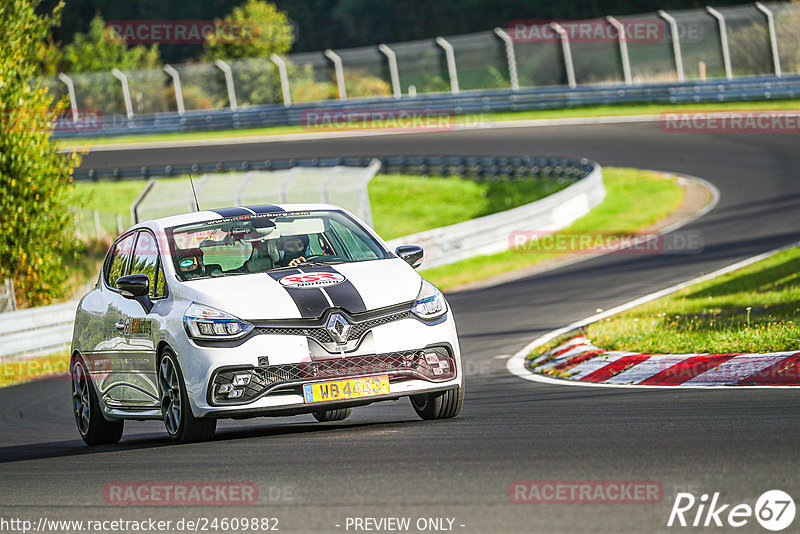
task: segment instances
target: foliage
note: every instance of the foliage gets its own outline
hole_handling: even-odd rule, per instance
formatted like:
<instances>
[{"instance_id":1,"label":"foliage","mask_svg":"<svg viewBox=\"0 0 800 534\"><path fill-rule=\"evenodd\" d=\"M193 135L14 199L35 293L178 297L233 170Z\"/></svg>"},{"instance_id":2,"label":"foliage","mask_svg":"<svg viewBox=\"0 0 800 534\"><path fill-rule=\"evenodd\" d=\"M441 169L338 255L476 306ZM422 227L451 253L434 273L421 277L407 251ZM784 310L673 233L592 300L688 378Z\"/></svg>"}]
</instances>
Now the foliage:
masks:
<instances>
[{"instance_id":1,"label":"foliage","mask_svg":"<svg viewBox=\"0 0 800 534\"><path fill-rule=\"evenodd\" d=\"M276 8L273 4L260 0L248 0L243 6L234 8L233 12L218 23L222 24L226 23L245 26L254 25L253 39L243 39L239 42L226 42L213 36L209 40L205 46L205 56L208 61L216 59L267 58L272 54L282 55L288 52L292 45L294 38L291 25L286 14Z\"/></svg>"},{"instance_id":2,"label":"foliage","mask_svg":"<svg viewBox=\"0 0 800 534\"><path fill-rule=\"evenodd\" d=\"M63 102L51 108L52 97L42 85L29 83L36 73L40 42L44 41L51 26L57 23L60 7L51 15L38 16L35 11L37 0L5 0L0 6L0 96L0 222L3 230L0 234L0 278L12 277L18 296L23 304L43 304L63 293L63 284L67 276L66 262L77 249L72 236L71 212L67 204L72 170L80 162L77 154L64 156L48 141L55 121L65 107Z\"/></svg>"},{"instance_id":3,"label":"foliage","mask_svg":"<svg viewBox=\"0 0 800 534\"><path fill-rule=\"evenodd\" d=\"M92 20L88 34L78 33L72 43L64 47L61 68L63 72L77 73L82 72L109 71L115 67L123 71L137 68L160 67L160 59L157 47L128 46L124 39L114 33L110 28L106 28L105 22L102 17L98 15Z\"/></svg>"}]
</instances>

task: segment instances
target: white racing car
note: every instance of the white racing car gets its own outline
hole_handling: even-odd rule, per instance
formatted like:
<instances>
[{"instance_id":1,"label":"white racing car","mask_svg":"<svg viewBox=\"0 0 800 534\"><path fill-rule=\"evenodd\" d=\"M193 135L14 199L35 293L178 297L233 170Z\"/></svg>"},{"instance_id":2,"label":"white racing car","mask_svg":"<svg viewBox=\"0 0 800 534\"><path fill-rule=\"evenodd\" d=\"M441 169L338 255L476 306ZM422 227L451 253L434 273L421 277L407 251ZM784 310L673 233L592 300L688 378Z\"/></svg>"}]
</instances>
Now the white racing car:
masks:
<instances>
[{"instance_id":1,"label":"white racing car","mask_svg":"<svg viewBox=\"0 0 800 534\"><path fill-rule=\"evenodd\" d=\"M409 396L414 410L423 419L451 418L459 413L465 395L456 325L443 294L414 271L422 261L423 249L413 246L399 247L393 254L375 233L346 210L333 206L316 204L225 208L179 215L140 223L121 235L110 247L96 286L79 302L71 351L72 402L78 429L86 444L115 443L122 437L124 420L162 419L172 440L184 442L208 439L215 433L217 419L312 414L319 421L338 421L350 416L352 407Z\"/></svg>"}]
</instances>

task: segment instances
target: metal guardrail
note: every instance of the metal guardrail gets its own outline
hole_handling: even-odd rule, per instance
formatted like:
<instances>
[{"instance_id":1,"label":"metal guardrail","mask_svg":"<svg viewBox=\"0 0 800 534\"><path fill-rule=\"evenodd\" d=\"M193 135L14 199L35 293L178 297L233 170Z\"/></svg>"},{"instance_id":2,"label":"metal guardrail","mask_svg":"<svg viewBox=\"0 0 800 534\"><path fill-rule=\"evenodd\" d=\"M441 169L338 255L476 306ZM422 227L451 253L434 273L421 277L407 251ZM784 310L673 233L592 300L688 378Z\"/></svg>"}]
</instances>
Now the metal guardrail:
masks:
<instances>
[{"instance_id":1,"label":"metal guardrail","mask_svg":"<svg viewBox=\"0 0 800 534\"><path fill-rule=\"evenodd\" d=\"M493 229L490 241L478 243L467 239L465 233L473 232L464 223L431 231L440 233L436 240L426 239L428 266L433 266L435 257L442 254L441 249L458 245L463 249L459 259L498 248L502 237L508 244L508 234L516 223L545 230L580 215L601 200L604 192L599 165L591 161L566 158L496 157L482 157L406 156L380 158L383 164L382 172L400 172L414 174L428 174L459 175L480 181L506 179L514 180L547 178L571 182L572 185L550 196L532 203L538 205L531 210L531 204L489 216ZM52 354L68 350L73 332L73 324L77 303L72 302L0 314L0 357L32 357ZM346 161L350 164L369 165L375 157L359 158L338 158L330 160L291 160L296 164L341 164ZM250 168L255 168L257 162L246 162ZM487 220L485 216L480 224L482 229ZM290 160L286 160L280 165L288 165ZM170 172L178 172L175 167Z\"/></svg>"},{"instance_id":2,"label":"metal guardrail","mask_svg":"<svg viewBox=\"0 0 800 534\"><path fill-rule=\"evenodd\" d=\"M643 103L654 104L668 104L787 99L800 97L800 74L780 76L756 76L700 81L640 84L586 85L572 88L561 86L537 87L510 90L506 89L462 91L458 94L446 93L426 93L415 97L391 98L352 98L345 101L322 101L315 103L297 103L289 107L279 104L251 107L237 110L223 109L150 114L128 117L124 115L103 118L99 126L82 130L65 129L53 132L52 139L104 137L166 133L230 130L276 126L303 126L308 112L333 113L354 109L377 111L386 110L431 110L457 115L555 109L597 105L610 105ZM309 130L318 131L320 127L309 127Z\"/></svg>"},{"instance_id":3,"label":"metal guardrail","mask_svg":"<svg viewBox=\"0 0 800 534\"><path fill-rule=\"evenodd\" d=\"M431 268L452 263L480 255L492 254L508 250L513 232L531 230L539 232L550 232L563 229L579 218L585 215L606 197L601 168L598 164L586 161L581 163L594 166L590 173L568 187L537 201L501 212L439 228L391 240L387 243L393 251L399 245L415 244L424 247L423 268Z\"/></svg>"},{"instance_id":4,"label":"metal guardrail","mask_svg":"<svg viewBox=\"0 0 800 534\"><path fill-rule=\"evenodd\" d=\"M0 314L0 357L15 357L19 356L32 357L60 353L69 349L73 332L73 325L78 302L74 301L65 303L21 310Z\"/></svg>"}]
</instances>

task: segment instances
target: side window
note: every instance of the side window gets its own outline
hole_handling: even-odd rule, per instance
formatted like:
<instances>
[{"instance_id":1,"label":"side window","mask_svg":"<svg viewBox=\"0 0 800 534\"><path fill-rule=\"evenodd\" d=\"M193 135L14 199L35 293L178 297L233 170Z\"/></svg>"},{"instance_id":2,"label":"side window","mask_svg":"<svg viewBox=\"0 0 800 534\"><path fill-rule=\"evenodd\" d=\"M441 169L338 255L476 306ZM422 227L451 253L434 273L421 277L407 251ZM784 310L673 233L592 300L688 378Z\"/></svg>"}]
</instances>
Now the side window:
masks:
<instances>
[{"instance_id":1,"label":"side window","mask_svg":"<svg viewBox=\"0 0 800 534\"><path fill-rule=\"evenodd\" d=\"M156 294L162 292L158 285L159 278L158 273L159 269L160 271L158 250L154 236L149 232L145 231L141 231L137 240L132 260L130 274L144 274L148 276L149 280L149 294L151 297L164 296Z\"/></svg>"},{"instance_id":2,"label":"side window","mask_svg":"<svg viewBox=\"0 0 800 534\"><path fill-rule=\"evenodd\" d=\"M133 244L135 234L130 234L117 242L113 247L108 265L108 269L105 276L107 284L116 289L116 282L118 278L126 274L128 260Z\"/></svg>"}]
</instances>

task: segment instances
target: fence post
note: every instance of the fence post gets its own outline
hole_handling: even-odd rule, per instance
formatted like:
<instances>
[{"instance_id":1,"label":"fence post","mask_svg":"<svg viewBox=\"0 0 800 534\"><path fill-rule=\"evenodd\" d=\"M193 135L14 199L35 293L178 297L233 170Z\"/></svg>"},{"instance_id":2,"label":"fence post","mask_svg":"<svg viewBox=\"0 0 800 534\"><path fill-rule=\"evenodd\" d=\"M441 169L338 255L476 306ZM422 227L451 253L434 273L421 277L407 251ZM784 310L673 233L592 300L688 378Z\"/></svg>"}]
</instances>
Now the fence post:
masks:
<instances>
[{"instance_id":1,"label":"fence post","mask_svg":"<svg viewBox=\"0 0 800 534\"><path fill-rule=\"evenodd\" d=\"M508 33L501 28L498 27L494 28L494 32L504 43L509 72L511 89L518 92L519 88L518 75L513 42Z\"/></svg>"},{"instance_id":2,"label":"fence post","mask_svg":"<svg viewBox=\"0 0 800 534\"><path fill-rule=\"evenodd\" d=\"M632 78L627 43L627 39L623 24L615 18L611 16L607 16L606 18L609 23L614 26L618 33L618 39L621 59L624 79L626 85L632 85Z\"/></svg>"},{"instance_id":3,"label":"fence post","mask_svg":"<svg viewBox=\"0 0 800 534\"><path fill-rule=\"evenodd\" d=\"M551 22L550 25L553 30L557 32L561 41L564 60L568 83L571 88L576 88L576 83L573 63L572 59L570 43L568 33L561 25L555 22Z\"/></svg>"},{"instance_id":4,"label":"fence post","mask_svg":"<svg viewBox=\"0 0 800 534\"><path fill-rule=\"evenodd\" d=\"M287 69L285 61L281 57L276 54L273 54L269 57L278 68L281 85L284 106L290 106L292 103Z\"/></svg>"},{"instance_id":5,"label":"fence post","mask_svg":"<svg viewBox=\"0 0 800 534\"><path fill-rule=\"evenodd\" d=\"M676 19L663 10L659 10L658 15L662 17L669 24L670 28L673 47L673 51L678 81L681 82L685 81L685 77L682 59L682 55L680 46L679 33Z\"/></svg>"},{"instance_id":6,"label":"fence post","mask_svg":"<svg viewBox=\"0 0 800 534\"><path fill-rule=\"evenodd\" d=\"M145 198L153 187L156 181L155 178L150 178L147 183L143 189L136 198L130 207L131 217L134 224L138 224L138 208L141 203Z\"/></svg>"},{"instance_id":7,"label":"fence post","mask_svg":"<svg viewBox=\"0 0 800 534\"><path fill-rule=\"evenodd\" d=\"M111 74L119 80L121 84L123 95L124 102L126 110L126 114L128 119L133 119L133 112L130 93L129 88L127 77L123 72L116 68L111 70Z\"/></svg>"},{"instance_id":8,"label":"fence post","mask_svg":"<svg viewBox=\"0 0 800 534\"><path fill-rule=\"evenodd\" d=\"M58 78L61 82L65 84L67 88L70 101L70 107L74 124L79 120L79 115L73 81L70 77L63 73L59 73Z\"/></svg>"},{"instance_id":9,"label":"fence post","mask_svg":"<svg viewBox=\"0 0 800 534\"><path fill-rule=\"evenodd\" d=\"M387 58L394 98L402 98L402 90L400 85L398 68L396 55L392 49L385 44L379 44L378 47L380 52L382 52Z\"/></svg>"},{"instance_id":10,"label":"fence post","mask_svg":"<svg viewBox=\"0 0 800 534\"><path fill-rule=\"evenodd\" d=\"M333 63L336 77L339 96L339 100L346 100L347 96L342 62L340 56L330 49L326 49L323 54Z\"/></svg>"},{"instance_id":11,"label":"fence post","mask_svg":"<svg viewBox=\"0 0 800 534\"><path fill-rule=\"evenodd\" d=\"M229 65L225 61L218 59L213 62L223 73L225 77L227 91L229 102L229 106L232 111L236 111L238 108L235 92L234 81L233 82L232 72Z\"/></svg>"},{"instance_id":12,"label":"fence post","mask_svg":"<svg viewBox=\"0 0 800 534\"><path fill-rule=\"evenodd\" d=\"M778 49L776 31L773 12L761 3L762 2L755 2L755 7L760 11L766 15L770 40L771 50L773 61L775 74L779 77L782 76L779 53Z\"/></svg>"},{"instance_id":13,"label":"fence post","mask_svg":"<svg viewBox=\"0 0 800 534\"><path fill-rule=\"evenodd\" d=\"M718 21L719 25L720 40L724 66L726 74L726 78L731 81L732 77L732 73L727 35L726 22L724 16L718 11L710 6L706 6L707 12L713 16Z\"/></svg>"},{"instance_id":14,"label":"fence post","mask_svg":"<svg viewBox=\"0 0 800 534\"><path fill-rule=\"evenodd\" d=\"M169 64L164 64L163 70L172 78L174 87L177 109L179 115L184 115L185 111L179 72Z\"/></svg>"},{"instance_id":15,"label":"fence post","mask_svg":"<svg viewBox=\"0 0 800 534\"><path fill-rule=\"evenodd\" d=\"M459 85L453 46L442 37L436 37L435 41L445 52L452 94L460 94Z\"/></svg>"}]
</instances>

